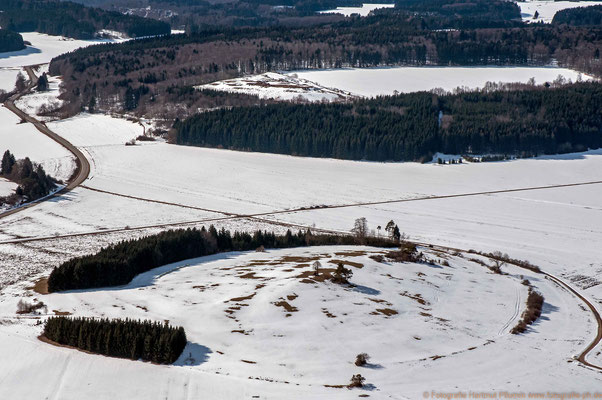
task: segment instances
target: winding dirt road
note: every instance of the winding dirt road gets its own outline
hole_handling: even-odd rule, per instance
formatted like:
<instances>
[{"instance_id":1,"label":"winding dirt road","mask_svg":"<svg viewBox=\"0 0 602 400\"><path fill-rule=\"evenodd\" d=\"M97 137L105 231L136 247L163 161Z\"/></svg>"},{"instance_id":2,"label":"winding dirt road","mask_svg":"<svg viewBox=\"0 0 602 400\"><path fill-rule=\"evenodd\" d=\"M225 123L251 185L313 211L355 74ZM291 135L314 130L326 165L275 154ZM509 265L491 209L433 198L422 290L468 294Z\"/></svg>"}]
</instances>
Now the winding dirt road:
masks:
<instances>
[{"instance_id":1,"label":"winding dirt road","mask_svg":"<svg viewBox=\"0 0 602 400\"><path fill-rule=\"evenodd\" d=\"M37 78L32 66L28 66L24 68L29 76L29 83L27 87L24 91L16 93L4 102L4 106L23 120L34 125L39 131L64 147L73 154L76 160L76 168L72 176L65 186L51 195L37 201L27 203L19 207L0 213L0 219L19 212L25 209L33 207L41 202L61 195L73 189L86 180L90 172L90 165L83 153L68 141L52 131L42 122L24 112L17 107L14 102L24 95L30 92L37 83Z\"/></svg>"}]
</instances>

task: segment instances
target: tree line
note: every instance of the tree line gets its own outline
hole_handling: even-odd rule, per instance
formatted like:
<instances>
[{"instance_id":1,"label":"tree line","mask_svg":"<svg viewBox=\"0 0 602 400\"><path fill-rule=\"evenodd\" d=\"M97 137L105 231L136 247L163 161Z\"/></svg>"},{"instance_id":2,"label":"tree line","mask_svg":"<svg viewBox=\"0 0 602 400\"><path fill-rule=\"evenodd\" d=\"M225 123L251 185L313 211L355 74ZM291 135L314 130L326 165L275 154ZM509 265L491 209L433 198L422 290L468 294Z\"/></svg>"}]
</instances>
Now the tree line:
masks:
<instances>
[{"instance_id":1,"label":"tree line","mask_svg":"<svg viewBox=\"0 0 602 400\"><path fill-rule=\"evenodd\" d=\"M46 173L41 165L32 163L28 157L17 160L13 154L7 149L2 158L0 171L0 175L7 179L16 183L19 185L14 194L0 199L0 204L6 203L14 205L24 200L31 201L41 198L49 194L56 186L55 180Z\"/></svg>"},{"instance_id":2,"label":"tree line","mask_svg":"<svg viewBox=\"0 0 602 400\"><path fill-rule=\"evenodd\" d=\"M53 35L60 35L80 39L89 39L95 37L96 33L103 29L112 30L124 33L131 37L169 34L171 30L170 25L164 22L135 16L125 15L117 12L107 11L97 8L86 7L82 5L67 1L53 0L3 0L0 4L0 25L10 30L22 32L36 31Z\"/></svg>"},{"instance_id":3,"label":"tree line","mask_svg":"<svg viewBox=\"0 0 602 400\"><path fill-rule=\"evenodd\" d=\"M554 24L566 24L576 26L602 26L602 5L594 5L596 6L580 7L561 10L554 15L552 22Z\"/></svg>"},{"instance_id":4,"label":"tree line","mask_svg":"<svg viewBox=\"0 0 602 400\"><path fill-rule=\"evenodd\" d=\"M378 161L428 161L435 152L455 154L477 154L494 153L526 155L574 152L602 146L602 85L598 83L578 83L553 88L533 87L510 90L479 91L440 95L425 92L358 100L352 103L316 104L294 104L286 103L252 107L238 107L205 112L175 123L171 135L171 141L178 144L305 156Z\"/></svg>"},{"instance_id":5,"label":"tree line","mask_svg":"<svg viewBox=\"0 0 602 400\"><path fill-rule=\"evenodd\" d=\"M21 35L15 32L5 29L0 29L0 53L3 52L17 51L25 48L25 44Z\"/></svg>"},{"instance_id":6,"label":"tree line","mask_svg":"<svg viewBox=\"0 0 602 400\"><path fill-rule=\"evenodd\" d=\"M149 38L124 43L90 46L55 58L50 64L50 74L63 76L66 102L63 111L67 114L79 112L92 102L98 110L124 111L141 115L160 115L171 120L188 116L190 112L212 103L202 92L187 92L186 88L228 78L277 70L285 70L398 65L541 65L556 60L561 65L602 77L602 65L599 61L599 51L602 46L602 28L559 25L523 24L515 13L517 5L507 2L489 4L481 0L468 3L470 7L446 0L446 11L459 7L461 12L441 11L435 12L423 5L418 12L411 7L383 10L367 17L346 19L321 25L252 27L240 28L208 26L189 34ZM248 104L252 99L232 99L225 106ZM168 103L175 107L164 107Z\"/></svg>"},{"instance_id":7,"label":"tree line","mask_svg":"<svg viewBox=\"0 0 602 400\"><path fill-rule=\"evenodd\" d=\"M148 361L161 364L170 364L176 361L186 346L187 341L184 329L146 320L145 321L109 319L75 318L58 316L47 319L44 327L43 336L54 342L98 354L114 357Z\"/></svg>"},{"instance_id":8,"label":"tree line","mask_svg":"<svg viewBox=\"0 0 602 400\"><path fill-rule=\"evenodd\" d=\"M231 232L222 228L219 232L212 225L208 230L204 227L200 229L172 230L146 237L122 242L102 249L96 254L73 258L54 268L48 280L48 288L50 292L55 292L74 289L83 289L127 284L137 275L163 265L192 258L215 254L221 252L254 250L262 246L266 248L282 248L323 245L356 244L358 239L354 236L316 235L308 231L294 234L289 230L285 235L277 235L272 232L257 231L252 234L244 232ZM372 246L393 247L396 241L384 238L361 238L362 242Z\"/></svg>"}]
</instances>

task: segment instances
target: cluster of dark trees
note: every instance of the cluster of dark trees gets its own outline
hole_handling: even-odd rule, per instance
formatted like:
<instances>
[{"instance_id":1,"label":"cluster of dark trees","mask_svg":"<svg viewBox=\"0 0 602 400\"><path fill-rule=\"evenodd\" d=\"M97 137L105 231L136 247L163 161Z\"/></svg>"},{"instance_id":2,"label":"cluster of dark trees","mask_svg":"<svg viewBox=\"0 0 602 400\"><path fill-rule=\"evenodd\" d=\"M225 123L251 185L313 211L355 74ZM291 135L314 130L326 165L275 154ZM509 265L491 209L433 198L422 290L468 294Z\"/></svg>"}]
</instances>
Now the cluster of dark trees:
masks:
<instances>
[{"instance_id":1,"label":"cluster of dark trees","mask_svg":"<svg viewBox=\"0 0 602 400\"><path fill-rule=\"evenodd\" d=\"M573 8L561 10L554 15L552 23L555 24L566 24L576 26L602 26L602 5L596 5L594 6Z\"/></svg>"},{"instance_id":2,"label":"cluster of dark trees","mask_svg":"<svg viewBox=\"0 0 602 400\"><path fill-rule=\"evenodd\" d=\"M164 35L169 34L171 29L169 24L165 22L88 7L67 1L53 0L1 0L0 5L0 25L10 30L24 32L33 31L82 39L89 39L94 37L99 30L106 29L125 33L131 37L137 37L153 35Z\"/></svg>"},{"instance_id":3,"label":"cluster of dark trees","mask_svg":"<svg viewBox=\"0 0 602 400\"><path fill-rule=\"evenodd\" d=\"M208 230L204 228L200 229L172 230L139 239L126 241L104 248L96 254L74 258L60 265L53 270L48 281L48 288L50 292L128 284L136 275L162 265L221 252L254 250L262 246L266 248L282 248L323 245L356 244L358 239L353 236L315 235L308 231L292 234L289 229L285 235L277 235L272 232L257 231L253 234L242 232L231 232L224 229L218 231L212 225ZM397 243L389 238L362 238L367 245L385 247L392 247Z\"/></svg>"},{"instance_id":4,"label":"cluster of dark trees","mask_svg":"<svg viewBox=\"0 0 602 400\"><path fill-rule=\"evenodd\" d=\"M181 354L187 343L186 335L183 327L173 327L155 322L130 320L81 318L74 318L59 316L47 319L44 329L43 336L50 340L62 345L72 346L87 351L107 356L148 361L161 364L170 364L176 361Z\"/></svg>"},{"instance_id":5,"label":"cluster of dark trees","mask_svg":"<svg viewBox=\"0 0 602 400\"><path fill-rule=\"evenodd\" d=\"M431 21L439 21L439 23L447 24L447 28L457 27L468 28L503 27L522 26L520 9L515 2L504 1L496 0L492 1L474 0L429 0L425 1L407 0L396 0L395 5L396 9L419 14L430 17Z\"/></svg>"},{"instance_id":6,"label":"cluster of dark trees","mask_svg":"<svg viewBox=\"0 0 602 400\"><path fill-rule=\"evenodd\" d=\"M0 53L3 52L16 51L24 49L25 45L23 39L21 35L15 32L5 29L0 29Z\"/></svg>"},{"instance_id":7,"label":"cluster of dark trees","mask_svg":"<svg viewBox=\"0 0 602 400\"><path fill-rule=\"evenodd\" d=\"M428 161L436 151L454 154L476 154L491 153L514 154L562 153L602 147L602 86L598 83L576 83L555 88L535 87L529 89L503 90L488 92L480 91L443 95L424 92L335 104L277 104L260 107L245 107L217 110L196 115L174 124L174 141L179 144L306 156L379 161Z\"/></svg>"},{"instance_id":8,"label":"cluster of dark trees","mask_svg":"<svg viewBox=\"0 0 602 400\"><path fill-rule=\"evenodd\" d=\"M0 203L16 204L23 199L30 201L38 199L47 195L56 187L56 183L54 179L46 174L42 166L32 163L28 157L17 160L9 150L6 150L2 157L0 175L18 184L18 186L15 194L0 199Z\"/></svg>"}]
</instances>

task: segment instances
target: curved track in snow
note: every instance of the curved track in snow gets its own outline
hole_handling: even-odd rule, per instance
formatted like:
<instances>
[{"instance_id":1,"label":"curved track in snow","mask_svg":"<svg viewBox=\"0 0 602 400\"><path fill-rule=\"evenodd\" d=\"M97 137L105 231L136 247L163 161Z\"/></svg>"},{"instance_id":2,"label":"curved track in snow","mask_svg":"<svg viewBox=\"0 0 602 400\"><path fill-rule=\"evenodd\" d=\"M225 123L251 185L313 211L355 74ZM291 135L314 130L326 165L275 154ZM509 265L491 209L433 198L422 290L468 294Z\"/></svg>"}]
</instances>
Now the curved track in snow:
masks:
<instances>
[{"instance_id":1,"label":"curved track in snow","mask_svg":"<svg viewBox=\"0 0 602 400\"><path fill-rule=\"evenodd\" d=\"M597 325L597 333L595 338L590 343L590 344L574 359L583 365L597 370L602 371L602 366L591 363L585 359L602 341L602 317L600 313L587 298L580 293L570 285L561 279L551 274L541 270L541 274L553 281L562 288L566 290L584 303L593 315ZM466 253L468 253L468 250L440 245L435 245L428 243L414 242L418 245L450 251L456 251ZM519 264L510 261L506 261L507 263L520 268L525 268ZM484 255L486 257L492 259L494 258Z\"/></svg>"}]
</instances>

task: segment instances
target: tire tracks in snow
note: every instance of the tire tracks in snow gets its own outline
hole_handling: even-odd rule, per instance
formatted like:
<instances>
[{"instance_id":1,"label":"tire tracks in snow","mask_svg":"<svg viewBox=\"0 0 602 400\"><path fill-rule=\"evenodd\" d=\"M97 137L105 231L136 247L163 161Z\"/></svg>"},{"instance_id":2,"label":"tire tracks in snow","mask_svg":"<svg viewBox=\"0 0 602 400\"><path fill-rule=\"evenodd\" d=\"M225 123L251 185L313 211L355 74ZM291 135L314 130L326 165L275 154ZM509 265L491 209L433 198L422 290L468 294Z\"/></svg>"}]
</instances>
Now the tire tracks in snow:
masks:
<instances>
[{"instance_id":1,"label":"tire tracks in snow","mask_svg":"<svg viewBox=\"0 0 602 400\"><path fill-rule=\"evenodd\" d=\"M586 358L602 341L602 317L594 305L583 295L566 282L554 275L541 270L540 271L541 274L553 281L561 287L576 297L585 304L593 315L597 325L597 332L596 336L584 350L576 357L573 358L583 365L597 370L602 371L602 366L591 363ZM464 253L469 253L468 250L422 242L412 242L418 245L430 248L440 249L450 251L454 251ZM511 261L505 261L507 263L520 268L525 269L524 267ZM483 255L485 257L492 259L491 257ZM527 270L534 272L528 269Z\"/></svg>"},{"instance_id":2,"label":"tire tracks in snow","mask_svg":"<svg viewBox=\"0 0 602 400\"><path fill-rule=\"evenodd\" d=\"M500 330L498 333L498 336L502 336L516 319L519 316L520 312L521 298L520 294L520 290L518 287L514 289L516 290L515 303L514 312L512 316Z\"/></svg>"}]
</instances>

